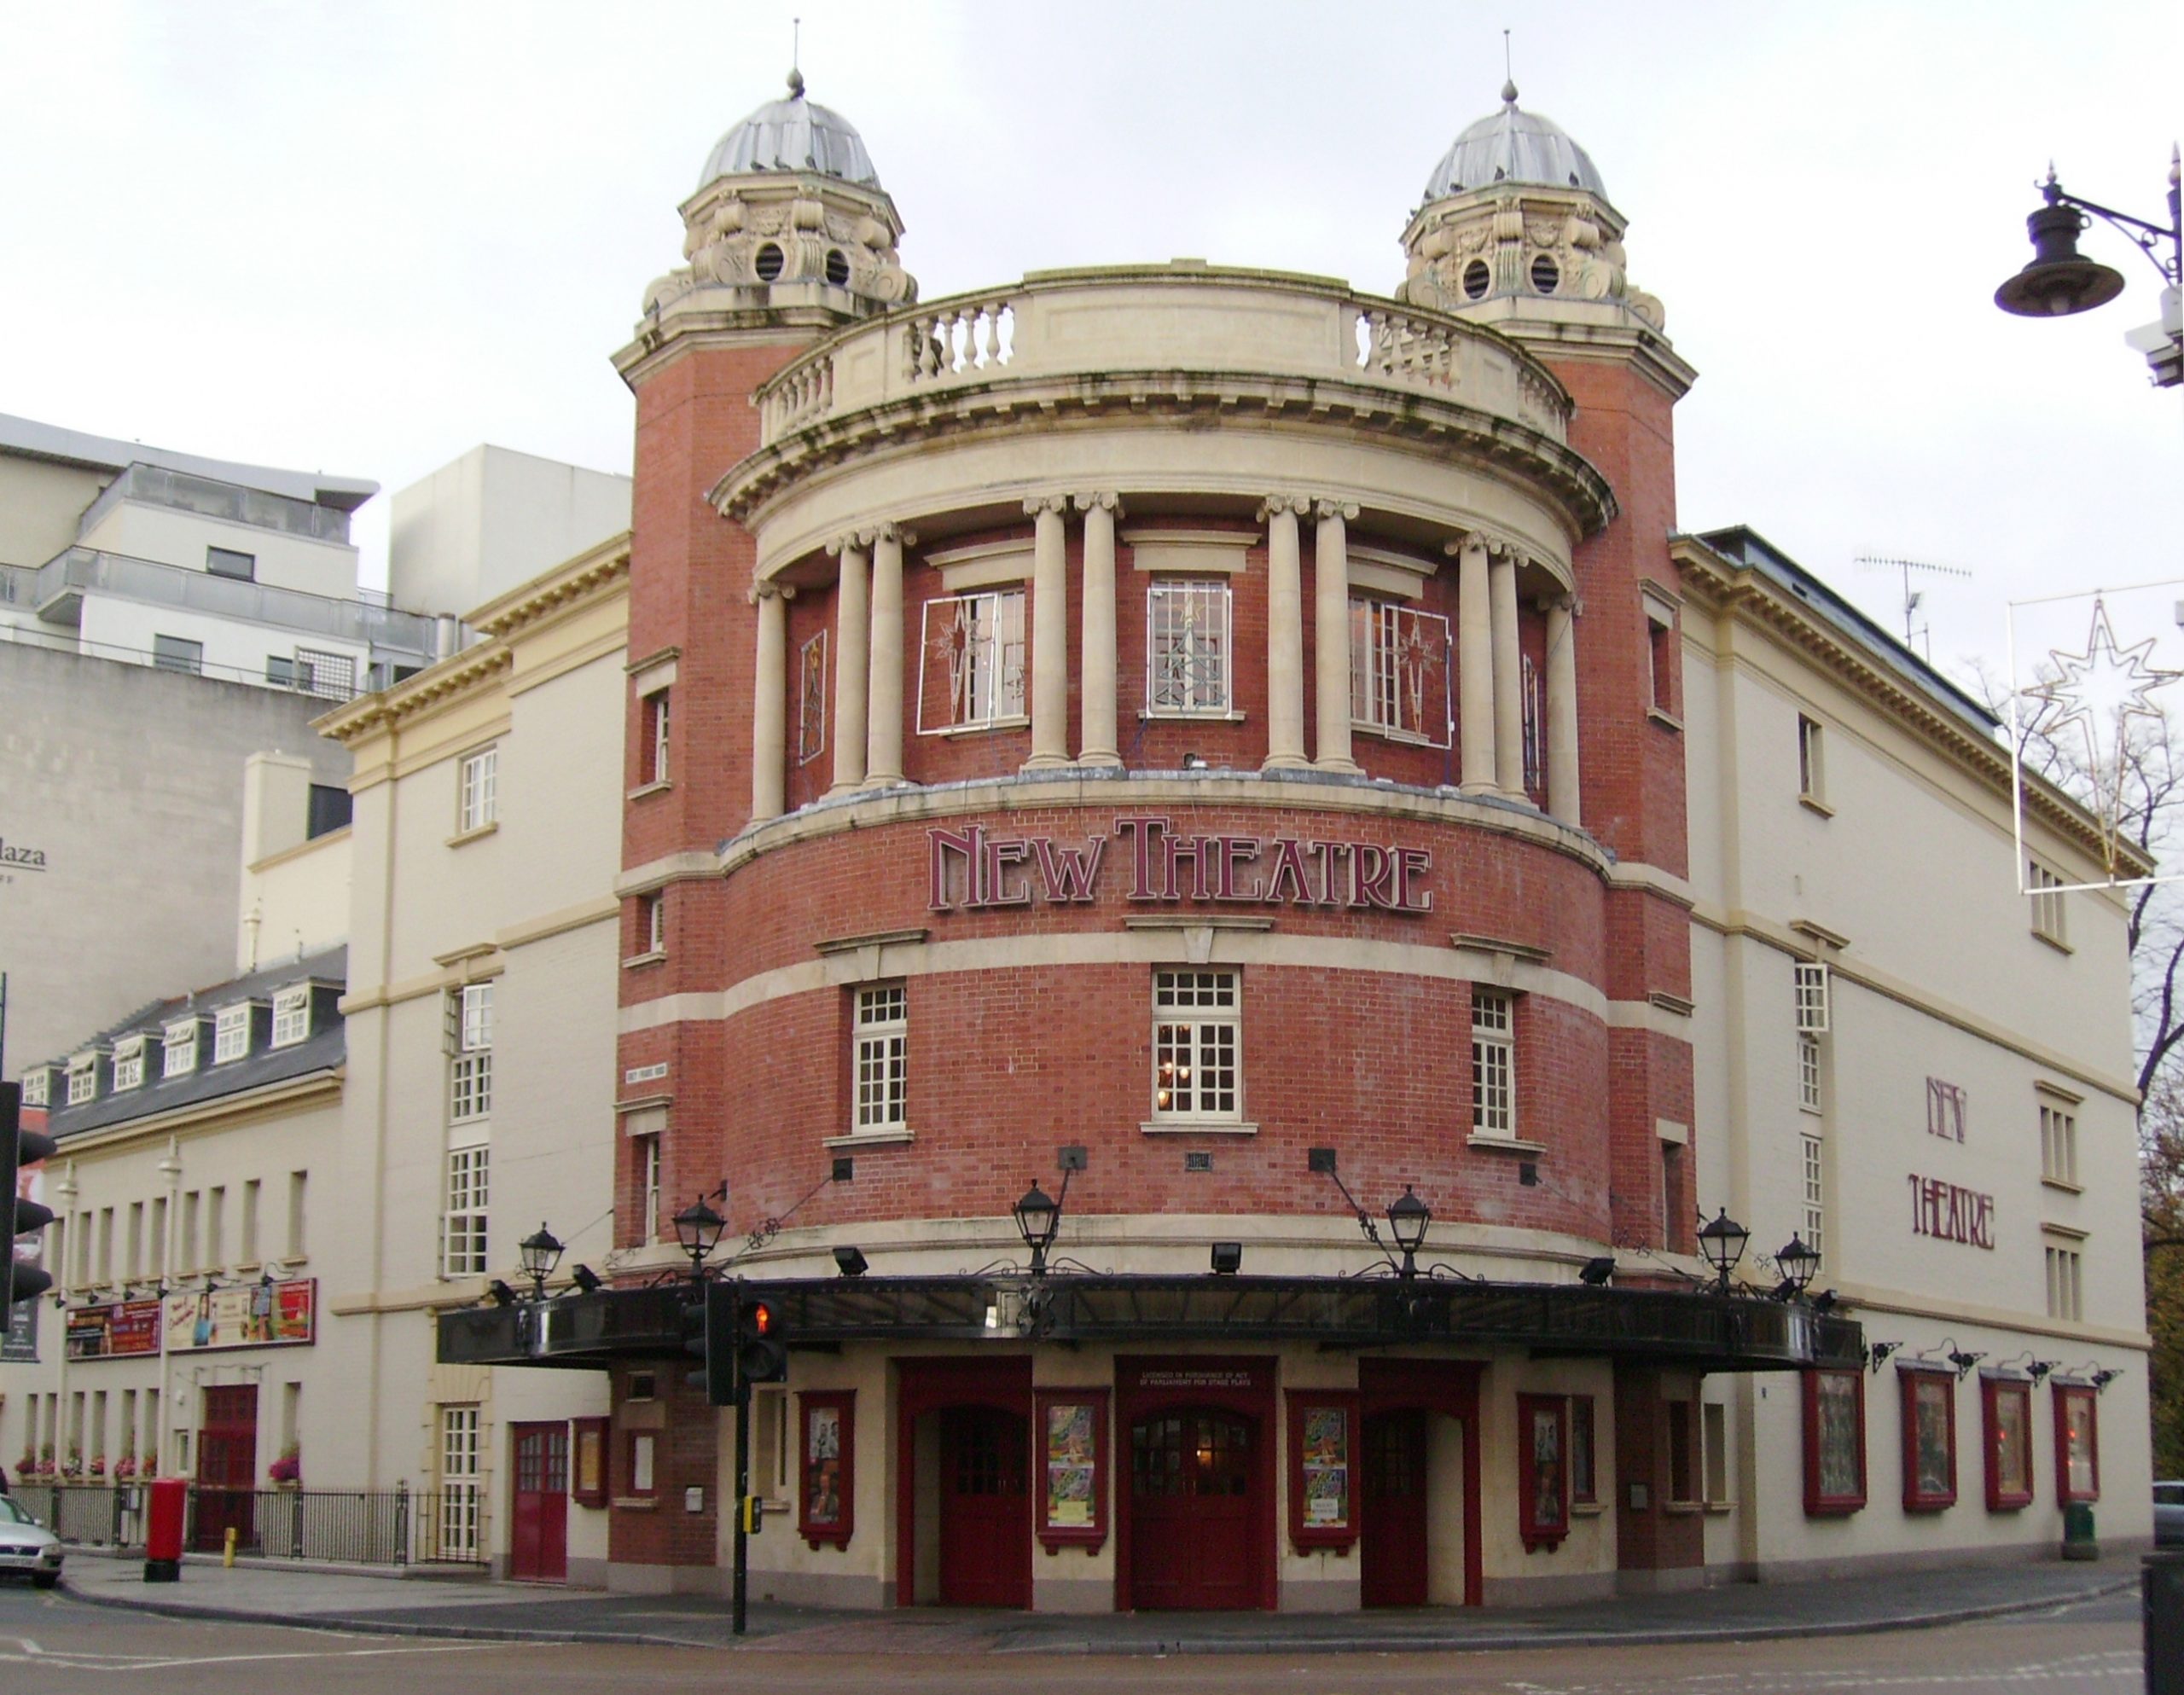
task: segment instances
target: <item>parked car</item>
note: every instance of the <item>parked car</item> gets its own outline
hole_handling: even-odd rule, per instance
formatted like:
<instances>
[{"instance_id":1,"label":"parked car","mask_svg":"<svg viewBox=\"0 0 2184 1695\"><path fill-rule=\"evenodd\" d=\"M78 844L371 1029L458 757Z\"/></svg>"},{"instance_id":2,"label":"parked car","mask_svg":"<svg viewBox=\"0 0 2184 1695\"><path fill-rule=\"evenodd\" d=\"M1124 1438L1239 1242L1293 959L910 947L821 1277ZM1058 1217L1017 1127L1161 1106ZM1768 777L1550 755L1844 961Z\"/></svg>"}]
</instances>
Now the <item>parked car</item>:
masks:
<instances>
[{"instance_id":1,"label":"parked car","mask_svg":"<svg viewBox=\"0 0 2184 1695\"><path fill-rule=\"evenodd\" d=\"M2157 1546L2184 1546L2184 1481L2163 1481L2153 1483L2155 1542Z\"/></svg>"},{"instance_id":2,"label":"parked car","mask_svg":"<svg viewBox=\"0 0 2184 1695\"><path fill-rule=\"evenodd\" d=\"M38 1588L54 1588L61 1578L64 1553L57 1536L38 1524L26 1507L13 1496L0 1496L0 1574L26 1574Z\"/></svg>"}]
</instances>

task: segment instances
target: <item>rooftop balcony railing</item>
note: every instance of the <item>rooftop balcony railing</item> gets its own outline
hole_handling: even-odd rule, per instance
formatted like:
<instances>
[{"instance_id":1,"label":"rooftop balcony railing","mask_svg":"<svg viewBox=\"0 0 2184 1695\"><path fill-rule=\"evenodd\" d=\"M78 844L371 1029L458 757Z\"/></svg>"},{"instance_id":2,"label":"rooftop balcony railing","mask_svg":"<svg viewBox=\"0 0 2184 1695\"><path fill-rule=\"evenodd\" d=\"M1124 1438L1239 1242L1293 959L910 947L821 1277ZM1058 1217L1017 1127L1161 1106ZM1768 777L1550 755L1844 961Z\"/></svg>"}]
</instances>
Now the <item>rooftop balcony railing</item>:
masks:
<instances>
[{"instance_id":1,"label":"rooftop balcony railing","mask_svg":"<svg viewBox=\"0 0 2184 1695\"><path fill-rule=\"evenodd\" d=\"M78 528L80 537L118 503L132 501L334 543L348 543L351 515L344 510L177 470L139 462L125 467L88 508Z\"/></svg>"},{"instance_id":2,"label":"rooftop balcony railing","mask_svg":"<svg viewBox=\"0 0 2184 1695\"><path fill-rule=\"evenodd\" d=\"M1342 383L1443 399L1521 424L1566 446L1570 398L1542 366L1493 330L1356 292L1333 280L1267 272L1176 264L1031 274L1015 286L904 308L845 330L787 366L758 391L764 444L872 408L1002 382L1113 376L1129 372L1247 375Z\"/></svg>"}]
</instances>

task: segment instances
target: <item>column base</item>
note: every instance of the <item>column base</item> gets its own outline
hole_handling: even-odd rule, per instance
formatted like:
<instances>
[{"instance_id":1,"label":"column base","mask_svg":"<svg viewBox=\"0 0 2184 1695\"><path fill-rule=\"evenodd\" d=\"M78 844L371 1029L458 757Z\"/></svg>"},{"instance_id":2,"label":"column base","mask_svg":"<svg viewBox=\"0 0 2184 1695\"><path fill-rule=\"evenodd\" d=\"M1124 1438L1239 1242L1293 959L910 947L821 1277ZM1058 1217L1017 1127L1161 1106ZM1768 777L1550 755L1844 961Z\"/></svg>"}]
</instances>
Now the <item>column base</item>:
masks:
<instances>
[{"instance_id":1,"label":"column base","mask_svg":"<svg viewBox=\"0 0 2184 1695\"><path fill-rule=\"evenodd\" d=\"M1311 762L1301 753L1269 754L1262 763L1261 771L1306 770L1313 769Z\"/></svg>"},{"instance_id":2,"label":"column base","mask_svg":"<svg viewBox=\"0 0 2184 1695\"><path fill-rule=\"evenodd\" d=\"M898 773L880 773L868 775L859 787L862 792L911 786L905 776Z\"/></svg>"},{"instance_id":3,"label":"column base","mask_svg":"<svg viewBox=\"0 0 2184 1695\"><path fill-rule=\"evenodd\" d=\"M1457 792L1464 796L1472 798L1505 798L1505 792L1498 785L1490 783L1461 783L1455 786Z\"/></svg>"},{"instance_id":4,"label":"column base","mask_svg":"<svg viewBox=\"0 0 2184 1695\"><path fill-rule=\"evenodd\" d=\"M1325 774L1363 775L1362 766L1353 759L1315 759L1310 768Z\"/></svg>"},{"instance_id":5,"label":"column base","mask_svg":"<svg viewBox=\"0 0 2184 1695\"><path fill-rule=\"evenodd\" d=\"M1019 768L1021 771L1071 769L1074 763L1066 756L1062 754L1034 752Z\"/></svg>"},{"instance_id":6,"label":"column base","mask_svg":"<svg viewBox=\"0 0 2184 1695\"><path fill-rule=\"evenodd\" d=\"M834 782L823 792L822 798L832 798L862 792L870 786L868 779L861 778L852 781Z\"/></svg>"},{"instance_id":7,"label":"column base","mask_svg":"<svg viewBox=\"0 0 2184 1695\"><path fill-rule=\"evenodd\" d=\"M1121 769L1124 765L1118 751L1106 749L1089 749L1080 753L1074 763L1080 768L1089 769Z\"/></svg>"}]
</instances>

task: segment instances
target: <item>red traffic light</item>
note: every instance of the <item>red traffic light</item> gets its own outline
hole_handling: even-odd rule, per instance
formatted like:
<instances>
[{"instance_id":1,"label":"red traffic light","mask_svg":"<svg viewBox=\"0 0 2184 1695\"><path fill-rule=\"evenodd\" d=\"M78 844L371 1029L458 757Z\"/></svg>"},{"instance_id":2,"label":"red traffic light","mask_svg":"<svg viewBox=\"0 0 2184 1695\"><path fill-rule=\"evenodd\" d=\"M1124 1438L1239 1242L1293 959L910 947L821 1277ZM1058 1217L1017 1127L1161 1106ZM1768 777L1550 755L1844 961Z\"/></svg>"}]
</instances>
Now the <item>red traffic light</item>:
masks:
<instances>
[{"instance_id":1,"label":"red traffic light","mask_svg":"<svg viewBox=\"0 0 2184 1695\"><path fill-rule=\"evenodd\" d=\"M770 1305L764 1302L757 1302L746 1306L745 1325L746 1335L755 1338L764 1338L770 1337L775 1326Z\"/></svg>"}]
</instances>

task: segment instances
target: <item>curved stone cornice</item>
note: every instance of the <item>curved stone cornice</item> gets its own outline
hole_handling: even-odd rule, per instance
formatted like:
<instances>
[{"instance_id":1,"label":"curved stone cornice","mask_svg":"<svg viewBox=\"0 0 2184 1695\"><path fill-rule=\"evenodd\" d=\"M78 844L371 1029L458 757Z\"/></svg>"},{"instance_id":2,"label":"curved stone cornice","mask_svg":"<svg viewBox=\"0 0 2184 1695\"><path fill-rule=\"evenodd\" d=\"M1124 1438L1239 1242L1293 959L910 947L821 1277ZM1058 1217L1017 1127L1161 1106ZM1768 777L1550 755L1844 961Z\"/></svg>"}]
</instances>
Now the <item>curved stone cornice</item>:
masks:
<instances>
[{"instance_id":1,"label":"curved stone cornice","mask_svg":"<svg viewBox=\"0 0 2184 1695\"><path fill-rule=\"evenodd\" d=\"M1619 508L1609 482L1582 456L1536 428L1454 400L1358 381L1247 372L1106 371L1064 376L996 377L894 400L843 415L822 419L748 456L716 483L707 497L723 514L752 527L764 523L768 509L809 476L847 462L918 451L939 440L1107 425L1118 419L1202 428L1207 421L1323 438L1331 430L1439 457L1461 453L1479 467L1538 490L1562 510L1577 536L1594 534L1613 520Z\"/></svg>"}]
</instances>

